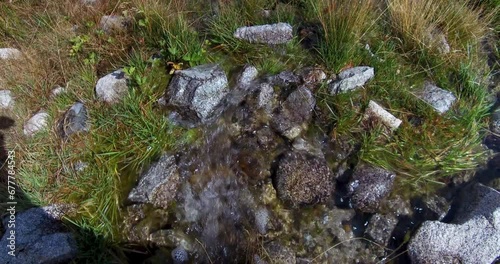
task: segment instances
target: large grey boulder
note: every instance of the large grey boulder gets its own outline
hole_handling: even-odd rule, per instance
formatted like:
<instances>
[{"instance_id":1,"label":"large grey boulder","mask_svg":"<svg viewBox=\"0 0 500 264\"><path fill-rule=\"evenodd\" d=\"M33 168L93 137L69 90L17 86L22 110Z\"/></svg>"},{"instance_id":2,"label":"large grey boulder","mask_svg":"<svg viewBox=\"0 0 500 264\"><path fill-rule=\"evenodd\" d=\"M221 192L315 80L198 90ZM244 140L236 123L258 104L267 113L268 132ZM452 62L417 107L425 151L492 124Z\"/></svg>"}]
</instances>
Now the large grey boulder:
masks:
<instances>
[{"instance_id":1,"label":"large grey boulder","mask_svg":"<svg viewBox=\"0 0 500 264\"><path fill-rule=\"evenodd\" d=\"M0 90L0 109L9 109L13 107L14 103L14 99L12 98L12 94L10 90Z\"/></svg>"},{"instance_id":2,"label":"large grey boulder","mask_svg":"<svg viewBox=\"0 0 500 264\"><path fill-rule=\"evenodd\" d=\"M175 197L180 180L178 170L174 155L163 154L157 162L153 163L146 172L141 175L137 186L132 189L127 198L132 202L139 203L150 203L158 207L167 208L169 204Z\"/></svg>"},{"instance_id":3,"label":"large grey boulder","mask_svg":"<svg viewBox=\"0 0 500 264\"><path fill-rule=\"evenodd\" d=\"M20 50L13 48L0 48L0 60L18 60L22 58L22 54Z\"/></svg>"},{"instance_id":4,"label":"large grey boulder","mask_svg":"<svg viewBox=\"0 0 500 264\"><path fill-rule=\"evenodd\" d=\"M444 223L436 221L427 221L423 223L411 240L408 246L408 253L413 263L460 263L489 264L494 262L500 255L500 193L496 190L480 184L476 184L465 189L459 201L460 206L456 211L454 219L449 223Z\"/></svg>"},{"instance_id":5,"label":"large grey boulder","mask_svg":"<svg viewBox=\"0 0 500 264\"><path fill-rule=\"evenodd\" d=\"M324 158L318 157L302 151L289 151L280 159L276 173L275 184L278 196L283 201L289 203L294 206L303 205L309 205L327 201L332 195L334 188L334 182L333 175L330 171Z\"/></svg>"},{"instance_id":6,"label":"large grey boulder","mask_svg":"<svg viewBox=\"0 0 500 264\"><path fill-rule=\"evenodd\" d=\"M274 113L271 121L271 125L273 128L284 136L291 140L297 137L307 128L308 124L312 118L312 116L316 101L311 91L306 86L301 86L291 93L283 103L281 107Z\"/></svg>"},{"instance_id":7,"label":"large grey boulder","mask_svg":"<svg viewBox=\"0 0 500 264\"><path fill-rule=\"evenodd\" d=\"M71 106L62 117L58 122L59 134L62 138L66 138L73 134L80 132L88 132L89 128L87 112L86 108L84 104L80 102L77 102Z\"/></svg>"},{"instance_id":8,"label":"large grey boulder","mask_svg":"<svg viewBox=\"0 0 500 264\"><path fill-rule=\"evenodd\" d=\"M276 24L261 25L257 26L243 27L237 29L234 34L234 37L240 39L245 40L251 43L274 44L283 44L288 42L293 39L293 29L291 25L287 23L278 23Z\"/></svg>"},{"instance_id":9,"label":"large grey boulder","mask_svg":"<svg viewBox=\"0 0 500 264\"><path fill-rule=\"evenodd\" d=\"M75 239L71 233L66 232L60 221L60 215L54 213L54 207L46 207L44 208L33 208L15 215L15 228L11 229L7 228L6 232L0 241L0 246L4 251L0 259L0 263L4 264L47 263L67 263L76 257L77 251L77 245ZM3 226L8 227L9 221L12 223L13 216L9 213L3 220ZM14 249L14 257L6 252ZM16 232L11 235L11 231Z\"/></svg>"},{"instance_id":10,"label":"large grey boulder","mask_svg":"<svg viewBox=\"0 0 500 264\"><path fill-rule=\"evenodd\" d=\"M347 69L339 73L338 80L330 83L329 88L331 95L342 93L353 90L362 86L374 77L374 70L372 67L364 66L358 66L360 67L355 67Z\"/></svg>"},{"instance_id":11,"label":"large grey boulder","mask_svg":"<svg viewBox=\"0 0 500 264\"><path fill-rule=\"evenodd\" d=\"M390 192L392 188L394 180L396 176L395 174L384 169L360 162L356 168L351 179L348 186L348 194L351 198L351 203L354 208L366 213L374 213L377 209L382 199L386 197Z\"/></svg>"},{"instance_id":12,"label":"large grey boulder","mask_svg":"<svg viewBox=\"0 0 500 264\"><path fill-rule=\"evenodd\" d=\"M449 109L457 98L454 95L454 94L439 87L429 82L425 82L422 91L419 92L418 95L419 98L427 103L435 109L438 113L442 114L449 110Z\"/></svg>"},{"instance_id":13,"label":"large grey boulder","mask_svg":"<svg viewBox=\"0 0 500 264\"><path fill-rule=\"evenodd\" d=\"M44 111L40 111L32 117L25 123L23 131L26 136L32 136L41 131L46 129L49 116L49 114L48 113Z\"/></svg>"},{"instance_id":14,"label":"large grey boulder","mask_svg":"<svg viewBox=\"0 0 500 264\"><path fill-rule=\"evenodd\" d=\"M113 104L118 102L126 96L128 92L127 80L125 74L122 70L117 70L99 79L96 85L95 89L98 100Z\"/></svg>"},{"instance_id":15,"label":"large grey boulder","mask_svg":"<svg viewBox=\"0 0 500 264\"><path fill-rule=\"evenodd\" d=\"M174 107L183 119L189 120L195 122L200 122L205 123L211 119L217 107L223 100L229 91L227 78L225 73L219 65L215 64L206 64L183 70L176 71L165 94L168 104Z\"/></svg>"}]
</instances>

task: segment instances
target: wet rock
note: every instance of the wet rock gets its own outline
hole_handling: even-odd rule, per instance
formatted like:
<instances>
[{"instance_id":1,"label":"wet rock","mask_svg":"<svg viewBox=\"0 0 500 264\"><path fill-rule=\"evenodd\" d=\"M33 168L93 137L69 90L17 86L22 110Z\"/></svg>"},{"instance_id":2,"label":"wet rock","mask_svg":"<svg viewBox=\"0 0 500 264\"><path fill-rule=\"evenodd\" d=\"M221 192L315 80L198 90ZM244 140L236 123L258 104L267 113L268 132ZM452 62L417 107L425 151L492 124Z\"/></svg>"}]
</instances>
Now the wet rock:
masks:
<instances>
[{"instance_id":1,"label":"wet rock","mask_svg":"<svg viewBox=\"0 0 500 264\"><path fill-rule=\"evenodd\" d=\"M272 129L267 126L264 126L255 133L259 146L265 150L270 150L275 149L278 145L282 143L280 138Z\"/></svg>"},{"instance_id":2,"label":"wet rock","mask_svg":"<svg viewBox=\"0 0 500 264\"><path fill-rule=\"evenodd\" d=\"M6 252L0 262L9 264L40 263L68 263L76 257L77 251L77 244L72 234L65 231L61 222L52 216L59 216L51 213L54 209L46 208L33 208L15 215L15 257L8 255ZM0 241L1 247L7 251L9 248L9 233L8 229ZM10 216L3 217L3 225L7 227L9 222Z\"/></svg>"},{"instance_id":3,"label":"wet rock","mask_svg":"<svg viewBox=\"0 0 500 264\"><path fill-rule=\"evenodd\" d=\"M260 89L258 93L257 104L258 108L263 109L267 112L265 113L270 113L274 110L275 106L274 99L275 99L275 95L273 87L268 83L263 83L261 84L260 85Z\"/></svg>"},{"instance_id":4,"label":"wet rock","mask_svg":"<svg viewBox=\"0 0 500 264\"><path fill-rule=\"evenodd\" d=\"M237 80L237 86L246 87L247 87L252 84L253 81L257 78L258 74L258 69L251 65L245 65L242 71L238 77Z\"/></svg>"},{"instance_id":5,"label":"wet rock","mask_svg":"<svg viewBox=\"0 0 500 264\"><path fill-rule=\"evenodd\" d=\"M88 132L90 128L88 122L87 110L84 104L80 102L77 102L71 106L62 117L58 122L59 136L63 138L67 138L73 134L81 132Z\"/></svg>"},{"instance_id":6,"label":"wet rock","mask_svg":"<svg viewBox=\"0 0 500 264\"><path fill-rule=\"evenodd\" d=\"M281 264L295 264L296 262L296 257L295 252L291 249L287 247L286 247L279 243L274 241L272 241L265 245L265 248L268 255L272 263Z\"/></svg>"},{"instance_id":7,"label":"wet rock","mask_svg":"<svg viewBox=\"0 0 500 264\"><path fill-rule=\"evenodd\" d=\"M348 194L351 198L352 207L363 212L371 213L376 211L381 200L387 196L390 192L396 175L393 173L385 170L365 163L360 163L356 168L348 187Z\"/></svg>"},{"instance_id":8,"label":"wet rock","mask_svg":"<svg viewBox=\"0 0 500 264\"><path fill-rule=\"evenodd\" d=\"M22 58L22 54L20 50L13 48L0 48L0 60L18 60Z\"/></svg>"},{"instance_id":9,"label":"wet rock","mask_svg":"<svg viewBox=\"0 0 500 264\"><path fill-rule=\"evenodd\" d=\"M371 122L380 122L392 131L396 130L400 125L402 121L394 116L372 100L370 100L368 106L366 110L363 118L364 122L370 123L371 125Z\"/></svg>"},{"instance_id":10,"label":"wet rock","mask_svg":"<svg viewBox=\"0 0 500 264\"><path fill-rule=\"evenodd\" d=\"M300 78L292 72L290 71L284 71L280 73L279 74L267 77L267 81L273 86L278 86L283 88L287 88L292 85L296 85L300 83Z\"/></svg>"},{"instance_id":11,"label":"wet rock","mask_svg":"<svg viewBox=\"0 0 500 264\"><path fill-rule=\"evenodd\" d=\"M96 85L95 89L98 100L113 104L121 100L126 96L128 92L127 81L125 74L122 70L118 70L99 79Z\"/></svg>"},{"instance_id":12,"label":"wet rock","mask_svg":"<svg viewBox=\"0 0 500 264\"><path fill-rule=\"evenodd\" d=\"M423 198L423 210L428 214L427 219L439 220L440 221L447 215L450 208L450 202L449 202L443 197L436 195L430 195L428 196Z\"/></svg>"},{"instance_id":13,"label":"wet rock","mask_svg":"<svg viewBox=\"0 0 500 264\"><path fill-rule=\"evenodd\" d=\"M328 230L329 234L335 237L340 241L346 241L355 237L351 226L351 220L355 215L355 211L352 209L346 209L334 208L326 212L321 219L320 223L324 226L323 230Z\"/></svg>"},{"instance_id":14,"label":"wet rock","mask_svg":"<svg viewBox=\"0 0 500 264\"><path fill-rule=\"evenodd\" d=\"M141 203L150 203L158 207L167 208L169 204L175 197L180 180L178 171L174 156L166 154L163 154L157 162L153 163L145 173L141 175L137 186L132 189L127 198L132 202Z\"/></svg>"},{"instance_id":15,"label":"wet rock","mask_svg":"<svg viewBox=\"0 0 500 264\"><path fill-rule=\"evenodd\" d=\"M123 232L128 242L139 243L144 243L148 242L153 243L159 246L176 246L173 242L168 239L169 236L164 236L165 232L161 232L166 230L160 230L167 225L169 218L168 212L166 210L155 208L150 204L134 204L127 207L123 222Z\"/></svg>"},{"instance_id":16,"label":"wet rock","mask_svg":"<svg viewBox=\"0 0 500 264\"><path fill-rule=\"evenodd\" d=\"M275 185L279 198L283 201L289 203L294 206L303 205L308 205L325 202L331 197L334 189L333 180L333 175L328 168L325 159L313 156L307 153L295 151L288 151L279 162L278 167L276 172Z\"/></svg>"},{"instance_id":17,"label":"wet rock","mask_svg":"<svg viewBox=\"0 0 500 264\"><path fill-rule=\"evenodd\" d=\"M376 242L381 245L387 245L391 237L392 232L396 226L398 221L395 215L389 214L384 215L380 214L376 214L371 217L368 226L365 232L368 236Z\"/></svg>"},{"instance_id":18,"label":"wet rock","mask_svg":"<svg viewBox=\"0 0 500 264\"><path fill-rule=\"evenodd\" d=\"M9 90L0 90L0 109L10 109L12 108L14 104L14 100L12 96L12 92Z\"/></svg>"},{"instance_id":19,"label":"wet rock","mask_svg":"<svg viewBox=\"0 0 500 264\"><path fill-rule=\"evenodd\" d=\"M489 134L491 135L487 135L484 141L484 143L488 148L498 152L499 150L500 152L500 136L496 136L495 134Z\"/></svg>"},{"instance_id":20,"label":"wet rock","mask_svg":"<svg viewBox=\"0 0 500 264\"><path fill-rule=\"evenodd\" d=\"M234 34L234 37L240 39L245 40L251 43L276 44L283 44L289 42L293 37L293 29L291 25L287 23L278 23L276 24L272 24L255 26L245 27L238 28Z\"/></svg>"},{"instance_id":21,"label":"wet rock","mask_svg":"<svg viewBox=\"0 0 500 264\"><path fill-rule=\"evenodd\" d=\"M255 221L256 227L258 232L263 235L267 233L269 220L269 212L265 207L261 207L255 211Z\"/></svg>"},{"instance_id":22,"label":"wet rock","mask_svg":"<svg viewBox=\"0 0 500 264\"><path fill-rule=\"evenodd\" d=\"M325 73L322 69L313 67L307 67L298 71L297 74L301 79L304 84L305 85L309 88L312 89L327 78L327 77Z\"/></svg>"},{"instance_id":23,"label":"wet rock","mask_svg":"<svg viewBox=\"0 0 500 264\"><path fill-rule=\"evenodd\" d=\"M297 138L293 141L292 146L293 148L298 151L303 151L315 156L322 158L324 158L324 155L321 149L321 146L315 145L301 138Z\"/></svg>"},{"instance_id":24,"label":"wet rock","mask_svg":"<svg viewBox=\"0 0 500 264\"><path fill-rule=\"evenodd\" d=\"M364 66L361 66L352 68L342 71L338 76L338 80L330 83L329 88L331 95L347 92L363 86L363 85L374 77L374 70L372 67Z\"/></svg>"},{"instance_id":25,"label":"wet rock","mask_svg":"<svg viewBox=\"0 0 500 264\"><path fill-rule=\"evenodd\" d=\"M32 136L39 132L39 131L43 130L47 128L47 121L49 117L48 113L44 111L40 111L28 120L24 126L24 127L23 131L26 136Z\"/></svg>"},{"instance_id":26,"label":"wet rock","mask_svg":"<svg viewBox=\"0 0 500 264\"><path fill-rule=\"evenodd\" d=\"M440 88L433 84L429 82L425 82L423 89L418 95L418 97L433 107L438 113L442 114L449 110L449 109L457 98L450 92Z\"/></svg>"},{"instance_id":27,"label":"wet rock","mask_svg":"<svg viewBox=\"0 0 500 264\"><path fill-rule=\"evenodd\" d=\"M124 32L128 31L131 26L132 22L133 21L129 18L122 16L112 15L108 15L106 16L102 16L100 22L100 27L104 32L108 34L115 33Z\"/></svg>"},{"instance_id":28,"label":"wet rock","mask_svg":"<svg viewBox=\"0 0 500 264\"><path fill-rule=\"evenodd\" d=\"M500 136L500 107L498 107L493 113L491 116L490 123L490 128L492 132Z\"/></svg>"},{"instance_id":29,"label":"wet rock","mask_svg":"<svg viewBox=\"0 0 500 264\"><path fill-rule=\"evenodd\" d=\"M500 251L500 193L493 189L479 184L475 184L465 189L458 201L459 207L456 212L454 219L449 223L444 223L436 221L426 221L418 230L411 240L408 246L408 253L413 263L481 263L488 264L493 263L498 256Z\"/></svg>"},{"instance_id":30,"label":"wet rock","mask_svg":"<svg viewBox=\"0 0 500 264\"><path fill-rule=\"evenodd\" d=\"M306 129L308 124L312 117L312 113L316 103L311 91L304 86L301 86L290 94L282 105L282 107L273 115L273 119L271 121L271 126L284 136L291 140L298 136Z\"/></svg>"},{"instance_id":31,"label":"wet rock","mask_svg":"<svg viewBox=\"0 0 500 264\"><path fill-rule=\"evenodd\" d=\"M208 122L214 113L216 108L221 102L229 91L228 82L226 75L220 66L216 64L207 64L183 70L176 71L172 80L166 92L166 96L168 104L174 106L182 118L193 122L197 122L201 121L203 123Z\"/></svg>"},{"instance_id":32,"label":"wet rock","mask_svg":"<svg viewBox=\"0 0 500 264\"><path fill-rule=\"evenodd\" d=\"M413 214L412 206L409 201L403 198L399 195L395 195L381 201L380 207L380 211L385 212L392 212L398 217L405 216L409 216L410 218Z\"/></svg>"}]
</instances>

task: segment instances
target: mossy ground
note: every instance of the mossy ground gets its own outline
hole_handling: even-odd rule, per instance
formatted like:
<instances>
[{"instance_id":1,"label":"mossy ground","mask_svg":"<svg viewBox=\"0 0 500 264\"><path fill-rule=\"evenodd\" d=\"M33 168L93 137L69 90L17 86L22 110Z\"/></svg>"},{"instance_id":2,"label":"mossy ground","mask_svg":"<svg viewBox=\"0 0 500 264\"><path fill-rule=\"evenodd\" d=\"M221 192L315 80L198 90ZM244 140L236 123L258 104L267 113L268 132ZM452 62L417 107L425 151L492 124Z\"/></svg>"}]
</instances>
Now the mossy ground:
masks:
<instances>
[{"instance_id":1,"label":"mossy ground","mask_svg":"<svg viewBox=\"0 0 500 264\"><path fill-rule=\"evenodd\" d=\"M5 113L16 120L16 125L7 135L7 148L16 150L18 182L30 204L73 203L78 205L77 215L69 220L77 226L82 254L77 261L91 263L118 262L123 259L120 237L121 206L128 188L135 180L136 174L163 151L172 151L195 140L199 131L180 128L168 123L155 103L162 96L170 78L166 62L174 62L184 68L208 62L219 62L227 72L246 63L255 64L263 75L313 65L320 66L329 74L357 65L368 65L375 68L375 78L361 90L335 96L329 95L325 84L316 94L320 113L326 126L320 128L333 137L346 137L361 144L360 159L394 171L398 174L398 187L411 195L446 183L453 174L473 169L487 157L480 144L487 127L489 108L492 102L489 98L486 78L490 70L486 65L486 54L482 53L481 40L487 37L492 38L495 46L499 28L498 1L442 0L430 9L422 9L420 13L408 10L416 0L363 1L305 0L283 1L252 0L230 1L221 0L202 3L195 1L107 1L90 7L67 0L51 1L16 0L0 3L0 47L16 47L23 51L25 58L22 64L3 65L0 69L0 84L14 93L17 99L14 111ZM50 114L49 124L54 127L57 120L75 101L82 101L88 108L92 132L73 136L67 142L59 139L54 128L27 139L22 134L23 123L41 108ZM318 35L306 48L303 41L307 36L299 32L289 44L276 46L249 44L233 37L234 30L240 26L288 21L297 32L299 27L309 26L318 29ZM125 68L130 80L130 95L121 103L112 106L96 101L94 88L98 78L118 68ZM431 80L441 87L454 93L458 99L450 111L441 116L413 95L425 80ZM366 131L361 120L369 100L374 100L404 122L394 134L388 134L381 126ZM109 14L126 15L134 21L130 33L107 35L99 27L100 16ZM440 54L425 38L425 31L438 27L447 35L451 48L450 54ZM50 92L56 84L66 87L67 93L53 98ZM89 167L82 172L76 172L71 165L78 161L88 162ZM161 59L151 60L152 54L159 54ZM268 17L263 10L271 10ZM364 48L368 43L371 51Z\"/></svg>"}]
</instances>

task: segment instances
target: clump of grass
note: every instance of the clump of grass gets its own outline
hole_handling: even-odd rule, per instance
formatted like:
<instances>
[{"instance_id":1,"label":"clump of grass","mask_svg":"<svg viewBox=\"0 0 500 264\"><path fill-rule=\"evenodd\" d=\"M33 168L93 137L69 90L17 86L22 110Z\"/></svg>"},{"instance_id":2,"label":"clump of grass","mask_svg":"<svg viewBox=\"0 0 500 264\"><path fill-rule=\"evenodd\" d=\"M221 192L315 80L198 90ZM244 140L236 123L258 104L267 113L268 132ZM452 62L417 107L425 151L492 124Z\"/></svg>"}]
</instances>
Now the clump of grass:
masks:
<instances>
[{"instance_id":1,"label":"clump of grass","mask_svg":"<svg viewBox=\"0 0 500 264\"><path fill-rule=\"evenodd\" d=\"M340 1L329 0L311 1L307 2L308 7L316 17L322 28L322 39L317 49L320 58L327 67L332 70L338 71L349 64L355 65L359 64L360 60L359 52L361 36L369 30L373 17L373 0L355 1L340 0Z\"/></svg>"},{"instance_id":2,"label":"clump of grass","mask_svg":"<svg viewBox=\"0 0 500 264\"><path fill-rule=\"evenodd\" d=\"M422 1L410 0L388 0L387 3L390 22L396 34L401 38L403 50L406 52L413 52L423 50L431 51L431 53L438 54L439 38L431 36L434 34L444 34L451 48L451 54L455 54L464 55L469 45L477 45L489 32L488 26L494 17L495 9L491 10L484 9L479 6L473 7L471 1L463 0L442 0L434 1L426 0Z\"/></svg>"}]
</instances>

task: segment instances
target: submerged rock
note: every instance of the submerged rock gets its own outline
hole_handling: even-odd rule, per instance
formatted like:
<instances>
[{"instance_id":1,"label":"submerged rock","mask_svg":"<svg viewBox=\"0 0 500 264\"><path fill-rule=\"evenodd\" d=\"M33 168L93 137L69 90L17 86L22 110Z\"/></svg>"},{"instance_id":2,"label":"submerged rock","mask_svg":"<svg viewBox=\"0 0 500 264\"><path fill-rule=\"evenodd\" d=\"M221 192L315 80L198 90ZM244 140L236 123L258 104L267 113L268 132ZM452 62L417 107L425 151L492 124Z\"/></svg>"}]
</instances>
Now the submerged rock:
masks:
<instances>
[{"instance_id":1,"label":"submerged rock","mask_svg":"<svg viewBox=\"0 0 500 264\"><path fill-rule=\"evenodd\" d=\"M388 214L384 215L380 214L376 214L371 217L368 226L365 232L368 236L376 242L381 245L387 245L391 239L391 235L398 222L397 217L392 214Z\"/></svg>"},{"instance_id":2,"label":"submerged rock","mask_svg":"<svg viewBox=\"0 0 500 264\"><path fill-rule=\"evenodd\" d=\"M99 79L96 85L95 89L98 100L113 104L118 102L126 96L128 92L127 80L125 74L122 70L118 70Z\"/></svg>"},{"instance_id":3,"label":"submerged rock","mask_svg":"<svg viewBox=\"0 0 500 264\"><path fill-rule=\"evenodd\" d=\"M276 264L295 264L296 262L296 256L295 252L291 249L287 247L286 247L279 243L274 241L272 241L265 245L265 248L267 253L269 257L269 260Z\"/></svg>"},{"instance_id":4,"label":"submerged rock","mask_svg":"<svg viewBox=\"0 0 500 264\"><path fill-rule=\"evenodd\" d=\"M59 134L62 138L66 138L73 134L80 132L88 132L89 128L87 112L86 108L84 104L80 102L77 102L71 106L62 117L58 122Z\"/></svg>"},{"instance_id":5,"label":"submerged rock","mask_svg":"<svg viewBox=\"0 0 500 264\"><path fill-rule=\"evenodd\" d=\"M397 129L400 125L402 121L391 114L376 103L370 99L368 107L365 112L363 119L366 121L370 122L372 121L376 121L380 122L387 127L392 131Z\"/></svg>"},{"instance_id":6,"label":"submerged rock","mask_svg":"<svg viewBox=\"0 0 500 264\"><path fill-rule=\"evenodd\" d=\"M166 154L163 154L157 162L153 163L145 173L141 175L137 186L132 189L127 198L132 202L141 203L150 203L158 207L167 208L169 204L175 197L180 180L178 171L174 156Z\"/></svg>"},{"instance_id":7,"label":"submerged rock","mask_svg":"<svg viewBox=\"0 0 500 264\"><path fill-rule=\"evenodd\" d=\"M206 64L184 70L176 71L172 80L165 94L168 104L176 108L181 117L186 120L197 123L198 122L206 123L212 118L217 106L221 103L229 91L228 82L226 75L220 66L216 64Z\"/></svg>"},{"instance_id":8,"label":"submerged rock","mask_svg":"<svg viewBox=\"0 0 500 264\"><path fill-rule=\"evenodd\" d=\"M295 206L302 205L308 205L325 202L331 197L334 189L334 181L332 173L330 171L324 158L317 157L301 151L288 151L279 162L278 167L276 172L275 185L278 195L280 199Z\"/></svg>"},{"instance_id":9,"label":"submerged rock","mask_svg":"<svg viewBox=\"0 0 500 264\"><path fill-rule=\"evenodd\" d=\"M24 126L24 127L23 131L26 136L32 136L39 132L39 131L43 130L47 128L47 121L49 117L48 113L44 111L40 111L28 120Z\"/></svg>"},{"instance_id":10,"label":"submerged rock","mask_svg":"<svg viewBox=\"0 0 500 264\"><path fill-rule=\"evenodd\" d=\"M0 240L1 247L6 251L0 261L0 263L16 264L35 263L68 263L76 257L77 253L77 244L72 234L65 231L62 224L58 219L59 215L53 212L55 207L36 208L32 208L26 211L16 214L15 221L15 237L15 257L7 254L8 246L11 242L9 229ZM10 217L4 217L3 224L7 228Z\"/></svg>"},{"instance_id":11,"label":"submerged rock","mask_svg":"<svg viewBox=\"0 0 500 264\"><path fill-rule=\"evenodd\" d=\"M131 26L132 22L133 21L129 18L122 16L112 15L108 15L106 16L102 16L100 22L100 28L105 32L108 34L128 31Z\"/></svg>"},{"instance_id":12,"label":"submerged rock","mask_svg":"<svg viewBox=\"0 0 500 264\"><path fill-rule=\"evenodd\" d=\"M342 71L338 76L338 80L330 83L329 88L331 95L347 92L363 86L363 85L374 77L374 70L372 67L364 66L361 66L352 68Z\"/></svg>"},{"instance_id":13,"label":"submerged rock","mask_svg":"<svg viewBox=\"0 0 500 264\"><path fill-rule=\"evenodd\" d=\"M20 50L13 48L0 48L0 60L18 60L22 58L22 54Z\"/></svg>"},{"instance_id":14,"label":"submerged rock","mask_svg":"<svg viewBox=\"0 0 500 264\"><path fill-rule=\"evenodd\" d=\"M493 263L500 253L500 192L480 184L474 184L464 190L462 196L458 201L460 205L456 212L453 220L449 223L444 223L436 221L426 221L418 230L411 240L408 246L408 253L413 263L481 263L488 264Z\"/></svg>"},{"instance_id":15,"label":"submerged rock","mask_svg":"<svg viewBox=\"0 0 500 264\"><path fill-rule=\"evenodd\" d=\"M293 139L300 135L305 128L307 128L308 124L312 118L312 115L316 102L311 91L304 86L301 86L289 95L283 104L281 108L276 111L273 115L273 119L271 121L271 126L281 134L289 139Z\"/></svg>"},{"instance_id":16,"label":"submerged rock","mask_svg":"<svg viewBox=\"0 0 500 264\"><path fill-rule=\"evenodd\" d=\"M386 170L363 163L360 163L356 168L348 187L348 194L351 198L352 207L361 211L369 213L375 212L379 205L380 201L388 195L392 188L395 177L395 174Z\"/></svg>"},{"instance_id":17,"label":"submerged rock","mask_svg":"<svg viewBox=\"0 0 500 264\"><path fill-rule=\"evenodd\" d=\"M457 98L450 92L438 87L430 82L425 82L424 85L423 90L419 93L418 97L433 107L438 113L442 114L449 110L449 109Z\"/></svg>"},{"instance_id":18,"label":"submerged rock","mask_svg":"<svg viewBox=\"0 0 500 264\"><path fill-rule=\"evenodd\" d=\"M9 90L0 90L0 109L8 109L12 108L14 104L14 100L12 97L12 92Z\"/></svg>"},{"instance_id":19,"label":"submerged rock","mask_svg":"<svg viewBox=\"0 0 500 264\"><path fill-rule=\"evenodd\" d=\"M276 24L261 25L257 26L243 27L237 29L234 34L234 37L240 39L245 40L251 43L276 44L283 44L289 42L293 37L293 29L291 25L287 23L278 23Z\"/></svg>"}]
</instances>

